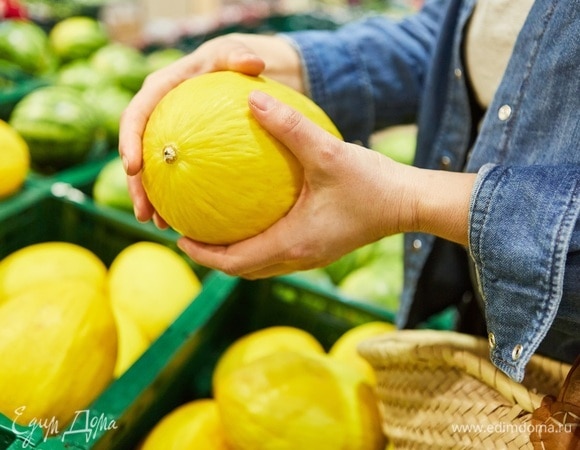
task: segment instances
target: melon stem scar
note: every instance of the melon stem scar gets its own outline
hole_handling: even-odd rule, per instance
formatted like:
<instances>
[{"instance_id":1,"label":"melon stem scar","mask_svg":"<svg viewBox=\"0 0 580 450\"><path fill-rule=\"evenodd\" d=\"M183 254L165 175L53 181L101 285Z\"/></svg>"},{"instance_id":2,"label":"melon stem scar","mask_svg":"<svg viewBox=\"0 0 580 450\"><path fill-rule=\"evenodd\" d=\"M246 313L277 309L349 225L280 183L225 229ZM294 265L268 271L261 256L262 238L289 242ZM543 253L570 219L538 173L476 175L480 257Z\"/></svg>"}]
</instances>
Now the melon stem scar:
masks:
<instances>
[{"instance_id":1,"label":"melon stem scar","mask_svg":"<svg viewBox=\"0 0 580 450\"><path fill-rule=\"evenodd\" d=\"M163 152L163 158L166 163L171 164L176 161L177 157L177 153L176 148L172 145L168 145L164 147Z\"/></svg>"}]
</instances>

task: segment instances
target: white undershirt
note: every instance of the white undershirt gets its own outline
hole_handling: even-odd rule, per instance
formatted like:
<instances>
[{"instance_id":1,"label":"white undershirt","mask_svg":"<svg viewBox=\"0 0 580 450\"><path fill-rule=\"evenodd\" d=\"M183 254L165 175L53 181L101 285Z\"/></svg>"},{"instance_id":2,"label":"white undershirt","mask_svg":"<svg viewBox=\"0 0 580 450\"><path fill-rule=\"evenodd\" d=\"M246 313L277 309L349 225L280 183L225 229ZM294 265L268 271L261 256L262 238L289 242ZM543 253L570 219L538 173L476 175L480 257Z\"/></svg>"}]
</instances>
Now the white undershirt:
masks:
<instances>
[{"instance_id":1,"label":"white undershirt","mask_svg":"<svg viewBox=\"0 0 580 450\"><path fill-rule=\"evenodd\" d=\"M533 0L478 0L468 26L465 40L466 60L467 72L473 88L476 99L482 108L486 109L491 101L504 73L510 57L518 34L534 2Z\"/></svg>"}]
</instances>

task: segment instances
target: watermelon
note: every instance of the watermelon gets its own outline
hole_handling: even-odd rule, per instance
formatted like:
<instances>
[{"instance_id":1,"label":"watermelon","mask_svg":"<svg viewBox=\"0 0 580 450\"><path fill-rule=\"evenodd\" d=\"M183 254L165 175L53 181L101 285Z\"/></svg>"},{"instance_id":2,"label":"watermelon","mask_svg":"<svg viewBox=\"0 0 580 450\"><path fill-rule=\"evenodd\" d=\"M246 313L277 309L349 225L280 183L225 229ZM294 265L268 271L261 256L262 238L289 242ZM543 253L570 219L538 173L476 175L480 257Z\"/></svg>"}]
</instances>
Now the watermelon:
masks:
<instances>
[{"instance_id":1,"label":"watermelon","mask_svg":"<svg viewBox=\"0 0 580 450\"><path fill-rule=\"evenodd\" d=\"M9 122L20 134L28 144L31 155L31 164L33 168L41 172L53 172L77 164L85 159L97 141L98 125L97 115L94 107L81 98L77 90L69 87L57 86L49 86L40 88L25 96L16 106L12 112Z\"/></svg>"},{"instance_id":2,"label":"watermelon","mask_svg":"<svg viewBox=\"0 0 580 450\"><path fill-rule=\"evenodd\" d=\"M119 42L115 42L104 46L99 49L91 56L90 61L93 67L97 70L113 78L117 84L135 93L139 90L145 78L149 73L147 61L145 55L135 48Z\"/></svg>"},{"instance_id":3,"label":"watermelon","mask_svg":"<svg viewBox=\"0 0 580 450\"><path fill-rule=\"evenodd\" d=\"M92 87L112 84L113 80L105 74L95 69L87 60L79 59L68 63L62 66L58 71L55 78L55 84L73 87L83 91Z\"/></svg>"},{"instance_id":4,"label":"watermelon","mask_svg":"<svg viewBox=\"0 0 580 450\"><path fill-rule=\"evenodd\" d=\"M39 26L32 22L19 19L0 20L0 60L8 61L15 64L23 71L31 75L38 76L47 74L53 72L58 65L58 61L49 44L48 37L45 31Z\"/></svg>"},{"instance_id":5,"label":"watermelon","mask_svg":"<svg viewBox=\"0 0 580 450\"><path fill-rule=\"evenodd\" d=\"M73 16L59 21L51 30L48 35L49 42L53 50L62 63L74 60L89 58L95 51L109 43L109 36L103 24L94 18L82 16Z\"/></svg>"},{"instance_id":6,"label":"watermelon","mask_svg":"<svg viewBox=\"0 0 580 450\"><path fill-rule=\"evenodd\" d=\"M85 90L83 97L87 102L91 104L96 108L101 126L104 130L109 147L117 146L121 115L133 97L133 93L125 88L115 85L100 85Z\"/></svg>"}]
</instances>

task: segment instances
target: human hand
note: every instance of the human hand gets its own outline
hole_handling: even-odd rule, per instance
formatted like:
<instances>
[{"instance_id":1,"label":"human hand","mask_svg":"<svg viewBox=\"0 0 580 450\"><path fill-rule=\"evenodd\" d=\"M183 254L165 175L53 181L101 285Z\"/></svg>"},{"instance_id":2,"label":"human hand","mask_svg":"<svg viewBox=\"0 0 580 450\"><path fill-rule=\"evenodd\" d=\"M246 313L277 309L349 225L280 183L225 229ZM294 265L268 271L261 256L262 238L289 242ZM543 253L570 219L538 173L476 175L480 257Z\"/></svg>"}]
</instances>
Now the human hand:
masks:
<instances>
[{"instance_id":1,"label":"human hand","mask_svg":"<svg viewBox=\"0 0 580 450\"><path fill-rule=\"evenodd\" d=\"M149 117L156 105L166 93L186 79L205 73L222 70L231 70L240 72L250 75L257 75L263 72L265 68L265 61L237 35L230 35L216 38L203 44L190 54L164 68L153 73L146 78L141 89L134 97L124 112L120 123L119 150L127 174L129 192L134 204L135 217L140 221L147 221L152 218L158 227L166 228L167 224L156 212L147 197L141 182L142 154L142 136Z\"/></svg>"},{"instance_id":2,"label":"human hand","mask_svg":"<svg viewBox=\"0 0 580 450\"><path fill-rule=\"evenodd\" d=\"M228 246L203 244L183 237L178 242L181 249L199 264L249 279L262 278L325 265L356 248L390 234L399 233L403 222L407 222L410 211L405 204L407 183L403 181L408 175L409 168L371 150L341 141L286 105L261 92L255 91L250 95L249 106L257 121L269 132L293 152L304 168L304 185L296 203L288 214L258 236Z\"/></svg>"}]
</instances>

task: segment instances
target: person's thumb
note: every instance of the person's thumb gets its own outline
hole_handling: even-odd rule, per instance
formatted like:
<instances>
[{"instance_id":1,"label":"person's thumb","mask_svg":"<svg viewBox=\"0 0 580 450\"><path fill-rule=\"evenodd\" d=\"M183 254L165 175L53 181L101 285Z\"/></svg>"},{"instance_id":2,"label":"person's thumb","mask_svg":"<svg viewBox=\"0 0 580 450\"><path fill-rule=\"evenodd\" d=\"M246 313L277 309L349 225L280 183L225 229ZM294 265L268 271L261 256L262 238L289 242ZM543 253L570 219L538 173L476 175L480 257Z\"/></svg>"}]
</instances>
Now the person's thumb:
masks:
<instances>
[{"instance_id":1,"label":"person's thumb","mask_svg":"<svg viewBox=\"0 0 580 450\"><path fill-rule=\"evenodd\" d=\"M249 97L249 104L254 116L261 126L290 150L304 166L307 161L311 163L319 159L324 159L324 155L328 152L338 151L342 142L337 138L314 123L298 111L262 91L252 91Z\"/></svg>"}]
</instances>

